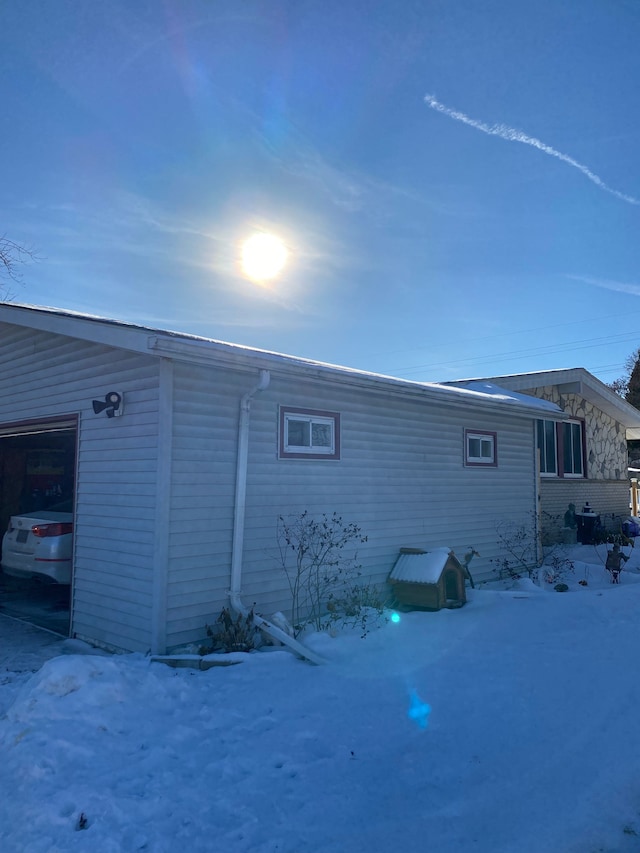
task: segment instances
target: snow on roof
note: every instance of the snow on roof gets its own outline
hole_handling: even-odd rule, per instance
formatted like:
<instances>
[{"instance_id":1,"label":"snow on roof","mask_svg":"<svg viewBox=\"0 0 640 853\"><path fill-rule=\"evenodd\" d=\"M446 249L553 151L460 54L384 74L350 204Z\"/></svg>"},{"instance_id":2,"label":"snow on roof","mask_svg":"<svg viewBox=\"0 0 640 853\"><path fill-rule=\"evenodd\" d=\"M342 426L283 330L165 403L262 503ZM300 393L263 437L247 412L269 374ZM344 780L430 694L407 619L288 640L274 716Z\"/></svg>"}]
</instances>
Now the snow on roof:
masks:
<instances>
[{"instance_id":1,"label":"snow on roof","mask_svg":"<svg viewBox=\"0 0 640 853\"><path fill-rule=\"evenodd\" d=\"M400 554L398 559L390 575L390 580L417 583L436 583L440 576L452 552L450 548L442 547L423 554Z\"/></svg>"},{"instance_id":2,"label":"snow on roof","mask_svg":"<svg viewBox=\"0 0 640 853\"><path fill-rule=\"evenodd\" d=\"M625 426L627 430L627 439L640 439L640 411L618 395L612 389L583 367L551 370L453 381L450 384L460 387L474 387L483 383L494 384L498 387L510 389L510 393L525 392L538 388L555 386L561 393L575 393L585 398L606 413L612 418Z\"/></svg>"},{"instance_id":3,"label":"snow on roof","mask_svg":"<svg viewBox=\"0 0 640 853\"><path fill-rule=\"evenodd\" d=\"M518 403L549 412L558 412L559 408L556 404L549 401L513 391L508 390L492 382L485 380L471 380L462 384L455 385L460 389L465 389L479 393L490 395L493 399L508 403Z\"/></svg>"},{"instance_id":4,"label":"snow on roof","mask_svg":"<svg viewBox=\"0 0 640 853\"><path fill-rule=\"evenodd\" d=\"M451 383L420 382L246 346L180 332L170 331L63 309L16 303L0 303L0 320L104 343L113 346L197 363L230 362L237 367L289 370L312 372L314 376L329 376L336 381L344 381L368 386L377 385L387 392L413 393L445 399L452 403L479 403L501 408L505 406L531 416L542 409L552 415L560 415L561 411L555 404L509 390L489 382Z\"/></svg>"}]
</instances>

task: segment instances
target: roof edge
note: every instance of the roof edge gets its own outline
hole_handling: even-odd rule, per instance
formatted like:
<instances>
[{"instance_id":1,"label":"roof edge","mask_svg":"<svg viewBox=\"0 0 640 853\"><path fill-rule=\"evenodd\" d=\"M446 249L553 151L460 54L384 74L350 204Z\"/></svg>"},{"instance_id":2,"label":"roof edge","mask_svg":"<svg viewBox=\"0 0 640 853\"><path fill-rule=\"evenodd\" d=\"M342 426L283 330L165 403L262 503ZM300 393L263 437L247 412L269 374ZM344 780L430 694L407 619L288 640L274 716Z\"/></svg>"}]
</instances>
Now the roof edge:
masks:
<instances>
[{"instance_id":1,"label":"roof edge","mask_svg":"<svg viewBox=\"0 0 640 853\"><path fill-rule=\"evenodd\" d=\"M578 387L564 389L566 393L575 392L596 405L627 428L627 439L640 437L640 411L623 399L593 374L583 367L576 367L527 373L488 377L471 380L457 380L446 384L459 385L470 385L475 382L487 381L493 382L513 391L521 391L554 385L559 386L568 386L578 382Z\"/></svg>"},{"instance_id":2,"label":"roof edge","mask_svg":"<svg viewBox=\"0 0 640 853\"><path fill-rule=\"evenodd\" d=\"M495 387L481 391L453 386L448 383L424 383L245 346L131 323L63 309L17 303L2 303L0 307L0 322L36 329L159 357L201 364L218 364L246 370L267 369L320 379L332 378L343 383L393 394L419 396L444 402L454 406L467 406L471 403L486 409L528 417L540 417L541 400L511 393L509 389ZM559 416L562 410L545 400L549 418Z\"/></svg>"}]
</instances>

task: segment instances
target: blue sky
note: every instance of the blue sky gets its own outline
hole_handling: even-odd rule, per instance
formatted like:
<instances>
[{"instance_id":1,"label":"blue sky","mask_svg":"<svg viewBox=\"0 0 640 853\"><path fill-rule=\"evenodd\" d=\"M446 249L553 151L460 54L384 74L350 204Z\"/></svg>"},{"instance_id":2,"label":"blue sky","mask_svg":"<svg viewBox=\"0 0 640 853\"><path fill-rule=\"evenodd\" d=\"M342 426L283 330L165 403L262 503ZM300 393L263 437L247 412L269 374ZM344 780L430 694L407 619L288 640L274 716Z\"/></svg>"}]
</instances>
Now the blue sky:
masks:
<instances>
[{"instance_id":1,"label":"blue sky","mask_svg":"<svg viewBox=\"0 0 640 853\"><path fill-rule=\"evenodd\" d=\"M15 299L133 321L418 380L437 380L583 366L607 382L622 373L625 358L640 345L640 117L637 106L640 72L640 4L632 0L581 0L577 2L502 0L261 0L104 0L98 4L79 0L1 0L0 5L0 232L35 249L41 260L24 268L24 285L14 289ZM286 240L292 256L285 273L267 286L246 281L238 271L238 247L256 228L273 232Z\"/></svg>"}]
</instances>

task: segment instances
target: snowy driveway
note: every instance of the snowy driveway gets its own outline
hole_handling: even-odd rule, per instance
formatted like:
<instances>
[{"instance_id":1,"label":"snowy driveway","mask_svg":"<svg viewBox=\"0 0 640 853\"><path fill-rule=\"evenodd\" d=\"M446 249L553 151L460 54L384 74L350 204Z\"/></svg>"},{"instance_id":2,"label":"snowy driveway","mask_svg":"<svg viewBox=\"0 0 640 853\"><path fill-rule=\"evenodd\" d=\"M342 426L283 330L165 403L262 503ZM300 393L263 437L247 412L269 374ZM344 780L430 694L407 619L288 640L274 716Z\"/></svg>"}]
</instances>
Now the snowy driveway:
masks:
<instances>
[{"instance_id":1,"label":"snowy driveway","mask_svg":"<svg viewBox=\"0 0 640 853\"><path fill-rule=\"evenodd\" d=\"M10 670L15 671L36 670L45 662L55 656L62 654L64 639L58 635L25 622L0 614L0 671Z\"/></svg>"},{"instance_id":2,"label":"snowy driveway","mask_svg":"<svg viewBox=\"0 0 640 853\"><path fill-rule=\"evenodd\" d=\"M243 655L241 665L199 671L166 667L140 654L105 656L77 641L39 635L30 651L11 631L16 663L26 667L0 688L0 850L4 853L176 853L390 853L640 853L640 727L635 723L640 702L640 547L636 547L619 585L612 585L603 564L604 554L587 545L568 552L575 565L562 595L524 579L511 589L469 589L469 602L463 609L406 613L360 639L360 631L306 638L328 662L316 668L281 650ZM29 644L40 633L18 624ZM62 651L33 675L27 669Z\"/></svg>"},{"instance_id":3,"label":"snowy driveway","mask_svg":"<svg viewBox=\"0 0 640 853\"><path fill-rule=\"evenodd\" d=\"M60 636L22 621L0 614L0 716L4 713L12 701L17 687L51 658L63 654L65 641Z\"/></svg>"}]
</instances>

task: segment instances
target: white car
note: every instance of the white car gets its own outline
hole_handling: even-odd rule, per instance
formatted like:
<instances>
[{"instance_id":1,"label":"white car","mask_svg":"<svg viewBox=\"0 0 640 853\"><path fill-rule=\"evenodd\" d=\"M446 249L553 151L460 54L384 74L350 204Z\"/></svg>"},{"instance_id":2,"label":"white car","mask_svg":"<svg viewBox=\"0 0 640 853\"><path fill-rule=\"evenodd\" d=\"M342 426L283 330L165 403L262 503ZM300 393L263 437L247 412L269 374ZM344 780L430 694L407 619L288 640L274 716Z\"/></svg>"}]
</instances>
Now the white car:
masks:
<instances>
[{"instance_id":1,"label":"white car","mask_svg":"<svg viewBox=\"0 0 640 853\"><path fill-rule=\"evenodd\" d=\"M0 563L3 573L17 578L42 580L62 584L70 584L71 578L73 539L73 522L72 501L66 501L44 510L11 516L7 530L3 537Z\"/></svg>"}]
</instances>

